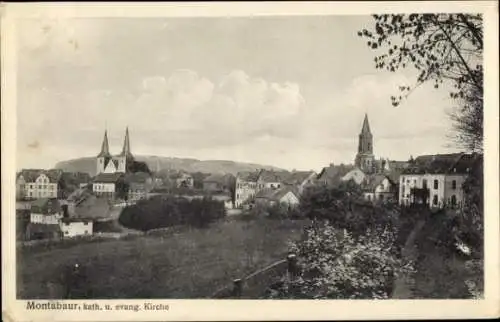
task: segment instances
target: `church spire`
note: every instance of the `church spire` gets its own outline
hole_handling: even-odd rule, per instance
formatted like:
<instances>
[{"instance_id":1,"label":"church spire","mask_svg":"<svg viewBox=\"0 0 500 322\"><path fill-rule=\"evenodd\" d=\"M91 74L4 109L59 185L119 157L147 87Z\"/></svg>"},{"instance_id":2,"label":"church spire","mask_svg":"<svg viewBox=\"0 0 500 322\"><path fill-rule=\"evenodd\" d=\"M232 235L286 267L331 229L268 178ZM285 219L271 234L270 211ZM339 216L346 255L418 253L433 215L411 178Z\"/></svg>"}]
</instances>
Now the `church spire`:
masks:
<instances>
[{"instance_id":1,"label":"church spire","mask_svg":"<svg viewBox=\"0 0 500 322\"><path fill-rule=\"evenodd\" d=\"M109 150L109 146L107 134L107 130L105 130L104 136L101 148L101 152L99 153L98 157L109 157L110 155Z\"/></svg>"},{"instance_id":2,"label":"church spire","mask_svg":"<svg viewBox=\"0 0 500 322\"><path fill-rule=\"evenodd\" d=\"M363 134L371 134L368 118L368 117L366 112L365 115L361 132Z\"/></svg>"},{"instance_id":3,"label":"church spire","mask_svg":"<svg viewBox=\"0 0 500 322\"><path fill-rule=\"evenodd\" d=\"M130 143L128 126L127 125L126 130L125 137L123 147L121 154L121 156L131 156Z\"/></svg>"}]
</instances>

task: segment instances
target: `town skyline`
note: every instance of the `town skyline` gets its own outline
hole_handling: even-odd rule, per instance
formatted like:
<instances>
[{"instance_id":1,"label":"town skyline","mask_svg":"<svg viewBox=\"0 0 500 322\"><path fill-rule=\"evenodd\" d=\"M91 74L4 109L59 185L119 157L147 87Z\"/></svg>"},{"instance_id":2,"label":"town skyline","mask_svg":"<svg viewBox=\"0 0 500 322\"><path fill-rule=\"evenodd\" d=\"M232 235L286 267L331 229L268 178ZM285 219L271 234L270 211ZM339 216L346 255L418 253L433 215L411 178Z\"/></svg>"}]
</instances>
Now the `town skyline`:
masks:
<instances>
[{"instance_id":1,"label":"town skyline","mask_svg":"<svg viewBox=\"0 0 500 322\"><path fill-rule=\"evenodd\" d=\"M106 128L111 150L119 149L126 126L130 129L133 154L208 160L228 160L269 165L287 169L318 170L331 163L353 163L357 148L357 140L365 113L369 118L374 138L374 154L379 157L405 161L412 155L454 152L459 150L449 146L450 123L447 113L452 107L446 90L434 90L431 85L419 87L398 109L391 106L389 97L397 93L398 85L409 84L413 72L398 73L380 72L373 67L373 53L355 33L369 23L370 16L339 16L298 17L147 19L63 19L55 21L26 20L19 27L18 114L18 168L48 168L60 161L97 155Z\"/></svg>"}]
</instances>

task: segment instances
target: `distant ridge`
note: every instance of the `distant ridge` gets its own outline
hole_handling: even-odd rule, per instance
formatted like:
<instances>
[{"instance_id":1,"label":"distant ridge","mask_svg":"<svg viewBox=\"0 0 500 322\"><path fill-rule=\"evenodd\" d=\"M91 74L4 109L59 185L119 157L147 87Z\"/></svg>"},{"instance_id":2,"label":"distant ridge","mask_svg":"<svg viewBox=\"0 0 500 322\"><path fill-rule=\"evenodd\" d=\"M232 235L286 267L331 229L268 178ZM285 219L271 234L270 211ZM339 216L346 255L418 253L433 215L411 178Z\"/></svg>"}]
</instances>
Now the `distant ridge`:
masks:
<instances>
[{"instance_id":1,"label":"distant ridge","mask_svg":"<svg viewBox=\"0 0 500 322\"><path fill-rule=\"evenodd\" d=\"M252 171L260 168L280 171L285 170L280 168L272 166L226 160L200 160L192 158L160 157L162 156L135 156L135 160L146 162L151 171L154 171L167 169L184 171L189 172L218 173L229 173L234 175L238 172L245 171ZM59 162L55 165L55 168L70 172L84 172L89 173L93 177L96 173L96 157L83 157Z\"/></svg>"}]
</instances>

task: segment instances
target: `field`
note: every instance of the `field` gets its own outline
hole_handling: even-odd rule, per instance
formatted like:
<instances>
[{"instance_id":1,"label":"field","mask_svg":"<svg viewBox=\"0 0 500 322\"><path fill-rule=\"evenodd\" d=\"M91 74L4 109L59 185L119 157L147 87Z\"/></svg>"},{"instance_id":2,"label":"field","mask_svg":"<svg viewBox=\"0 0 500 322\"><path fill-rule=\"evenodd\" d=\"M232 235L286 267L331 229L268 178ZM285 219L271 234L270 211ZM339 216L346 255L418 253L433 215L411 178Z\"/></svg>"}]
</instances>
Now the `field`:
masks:
<instances>
[{"instance_id":1,"label":"field","mask_svg":"<svg viewBox=\"0 0 500 322\"><path fill-rule=\"evenodd\" d=\"M33 251L18 249L18 298L26 299L49 298L61 298L65 292L61 276L65 266L77 263L86 270L87 280L79 290L80 296L90 298L205 298L229 283L235 278L240 278L285 257L289 240L299 238L306 221L282 221L262 218L249 220L233 219L217 223L206 229L194 229L186 228L173 232L143 236L134 236L128 239L81 243L73 246Z\"/></svg>"}]
</instances>

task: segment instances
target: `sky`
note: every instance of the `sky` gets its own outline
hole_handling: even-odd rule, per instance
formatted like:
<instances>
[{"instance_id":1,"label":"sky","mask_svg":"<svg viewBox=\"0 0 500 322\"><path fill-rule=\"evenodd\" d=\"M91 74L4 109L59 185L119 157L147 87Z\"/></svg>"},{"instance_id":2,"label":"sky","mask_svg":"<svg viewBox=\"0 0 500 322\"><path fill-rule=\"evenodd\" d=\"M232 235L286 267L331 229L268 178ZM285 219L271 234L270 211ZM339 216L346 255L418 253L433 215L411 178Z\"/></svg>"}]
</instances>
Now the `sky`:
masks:
<instances>
[{"instance_id":1,"label":"sky","mask_svg":"<svg viewBox=\"0 0 500 322\"><path fill-rule=\"evenodd\" d=\"M398 86L415 84L414 70L392 73L375 69L373 60L375 52L366 45L366 40L357 36L357 31L373 24L370 16L297 16L293 17L171 18L80 18L49 20L25 19L19 23L17 31L17 168L52 168L58 161L99 154L105 128L107 129L111 153L120 153L126 126L129 127L131 146L133 154L196 158L203 160L229 160L258 163L291 169L318 170L331 163L353 163L357 149L357 141L365 113L367 113L373 135L374 156L400 160L423 154L454 152L449 137L451 126L448 114L453 105L446 90L432 88L432 84L420 87L396 109L391 104L390 96L398 93Z\"/></svg>"}]
</instances>

